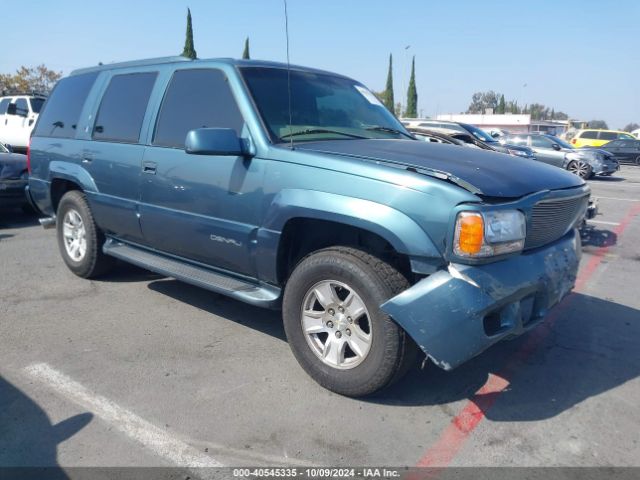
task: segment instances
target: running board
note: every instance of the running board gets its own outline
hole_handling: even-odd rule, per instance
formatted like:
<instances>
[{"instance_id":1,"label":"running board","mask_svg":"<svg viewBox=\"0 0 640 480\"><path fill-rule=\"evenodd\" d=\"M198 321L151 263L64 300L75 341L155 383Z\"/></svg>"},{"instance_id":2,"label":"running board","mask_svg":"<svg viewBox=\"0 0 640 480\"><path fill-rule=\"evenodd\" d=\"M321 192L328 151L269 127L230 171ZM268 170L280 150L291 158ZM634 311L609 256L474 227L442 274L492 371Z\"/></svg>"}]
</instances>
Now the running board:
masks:
<instances>
[{"instance_id":1,"label":"running board","mask_svg":"<svg viewBox=\"0 0 640 480\"><path fill-rule=\"evenodd\" d=\"M271 308L279 306L281 289L270 285L259 285L220 273L204 267L188 263L109 238L102 247L104 253L124 261L166 276L172 277L178 280L258 306Z\"/></svg>"}]
</instances>

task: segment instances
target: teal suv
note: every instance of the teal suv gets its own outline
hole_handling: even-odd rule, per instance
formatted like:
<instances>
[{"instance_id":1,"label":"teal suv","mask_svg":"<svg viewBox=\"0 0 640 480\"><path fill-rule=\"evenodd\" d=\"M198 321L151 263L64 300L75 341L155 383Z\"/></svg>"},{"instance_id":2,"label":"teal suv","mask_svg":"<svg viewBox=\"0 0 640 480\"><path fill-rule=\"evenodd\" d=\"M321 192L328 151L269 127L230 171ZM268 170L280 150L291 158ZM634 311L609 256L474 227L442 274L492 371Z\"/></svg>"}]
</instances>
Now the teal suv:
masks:
<instances>
[{"instance_id":1,"label":"teal suv","mask_svg":"<svg viewBox=\"0 0 640 480\"><path fill-rule=\"evenodd\" d=\"M534 326L573 288L580 255L580 241L576 231L587 206L589 190L582 179L554 167L496 153L417 141L364 85L347 77L313 69L267 62L220 59L194 61L179 57L116 64L78 70L59 82L43 108L30 141L28 198L44 214L43 225L56 228L60 254L71 271L85 279L104 275L117 258L253 305L281 309L287 337L298 363L320 384L343 395L367 395L399 379L421 352L442 369L453 369L502 339L523 333Z\"/></svg>"}]
</instances>

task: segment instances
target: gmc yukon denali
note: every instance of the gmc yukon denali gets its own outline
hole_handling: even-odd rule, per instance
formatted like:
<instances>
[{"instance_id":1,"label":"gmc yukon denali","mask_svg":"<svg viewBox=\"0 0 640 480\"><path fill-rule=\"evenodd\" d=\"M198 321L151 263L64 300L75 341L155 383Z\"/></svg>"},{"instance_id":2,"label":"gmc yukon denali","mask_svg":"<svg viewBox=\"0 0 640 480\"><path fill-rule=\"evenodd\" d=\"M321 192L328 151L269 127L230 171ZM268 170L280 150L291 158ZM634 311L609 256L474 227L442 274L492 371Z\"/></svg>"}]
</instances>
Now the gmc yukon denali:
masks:
<instances>
[{"instance_id":1,"label":"gmc yukon denali","mask_svg":"<svg viewBox=\"0 0 640 480\"><path fill-rule=\"evenodd\" d=\"M557 168L507 155L416 140L364 85L349 78L318 70L269 62L222 59L194 61L179 57L116 64L78 70L60 81L45 104L30 141L28 198L45 216L42 225L56 227L60 253L69 270L83 278L103 276L118 259L263 308L281 308L285 331L293 353L306 372L324 387L347 396L367 395L394 382L415 362L420 351L441 368L451 370L499 341L529 331L573 288L580 256L580 240L576 232L587 207L589 190L583 180Z\"/></svg>"}]
</instances>

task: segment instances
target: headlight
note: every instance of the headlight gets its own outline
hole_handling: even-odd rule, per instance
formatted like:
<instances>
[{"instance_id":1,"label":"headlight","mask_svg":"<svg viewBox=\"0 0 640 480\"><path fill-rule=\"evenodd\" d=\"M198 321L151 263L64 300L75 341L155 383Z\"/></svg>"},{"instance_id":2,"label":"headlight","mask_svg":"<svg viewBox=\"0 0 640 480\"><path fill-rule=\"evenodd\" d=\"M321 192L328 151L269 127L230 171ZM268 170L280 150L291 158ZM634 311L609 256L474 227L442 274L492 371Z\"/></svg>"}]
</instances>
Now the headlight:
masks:
<instances>
[{"instance_id":1,"label":"headlight","mask_svg":"<svg viewBox=\"0 0 640 480\"><path fill-rule=\"evenodd\" d=\"M511 149L507 149L509 154L522 157L528 158L532 156L528 152L520 150Z\"/></svg>"},{"instance_id":2,"label":"headlight","mask_svg":"<svg viewBox=\"0 0 640 480\"><path fill-rule=\"evenodd\" d=\"M457 256L471 258L482 258L515 252L523 249L526 235L526 220L524 214L517 210L500 210L480 213L467 211L459 213L456 220L454 244L454 252Z\"/></svg>"}]
</instances>

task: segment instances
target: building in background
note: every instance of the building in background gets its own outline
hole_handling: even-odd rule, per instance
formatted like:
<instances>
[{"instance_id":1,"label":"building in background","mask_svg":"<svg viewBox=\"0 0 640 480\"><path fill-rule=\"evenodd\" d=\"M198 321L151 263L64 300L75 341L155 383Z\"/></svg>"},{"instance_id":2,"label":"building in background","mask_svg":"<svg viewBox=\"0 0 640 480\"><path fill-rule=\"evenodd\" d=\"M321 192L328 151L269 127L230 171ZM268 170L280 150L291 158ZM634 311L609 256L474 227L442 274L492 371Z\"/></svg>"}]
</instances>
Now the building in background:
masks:
<instances>
[{"instance_id":1,"label":"building in background","mask_svg":"<svg viewBox=\"0 0 640 480\"><path fill-rule=\"evenodd\" d=\"M532 120L530 114L441 114L437 116L437 120L459 122L471 124L477 126L490 133L502 131L507 131L511 133L524 133L535 132L546 133L554 135L559 135L565 132L567 128L567 121L537 120Z\"/></svg>"}]
</instances>

